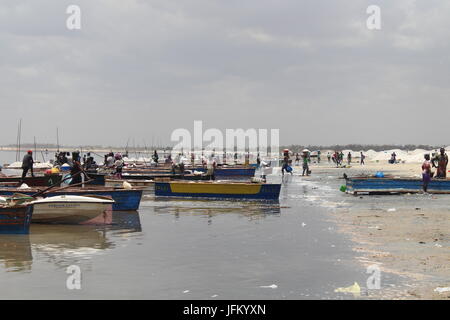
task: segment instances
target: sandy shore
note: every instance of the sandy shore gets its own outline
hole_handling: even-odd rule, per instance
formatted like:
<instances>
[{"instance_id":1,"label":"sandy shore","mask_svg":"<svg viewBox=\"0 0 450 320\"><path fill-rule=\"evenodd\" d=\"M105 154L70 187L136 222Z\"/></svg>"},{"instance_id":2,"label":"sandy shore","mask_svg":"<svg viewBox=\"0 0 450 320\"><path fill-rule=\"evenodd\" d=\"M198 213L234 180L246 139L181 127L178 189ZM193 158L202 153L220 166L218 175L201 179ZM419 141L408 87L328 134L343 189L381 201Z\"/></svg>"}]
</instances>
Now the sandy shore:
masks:
<instances>
[{"instance_id":1,"label":"sandy shore","mask_svg":"<svg viewBox=\"0 0 450 320\"><path fill-rule=\"evenodd\" d=\"M405 278L404 285L396 288L384 288L378 292L372 290L371 297L382 299L450 299L450 292L439 293L434 291L437 287L450 287L450 206L445 205L450 202L450 195L415 195L415 197L428 197L419 201L420 206L415 202L408 199L409 195L384 197L399 197L388 200L404 204L397 208L387 209L377 206L362 208L337 208L332 212L333 219L338 226L339 231L349 235L355 244L354 250L358 253L360 263L366 266L376 264L380 266L381 271L396 274ZM351 168L346 168L345 172L350 176L379 171L400 176L413 176L421 174L420 163L400 164L392 165L385 163L368 163L365 167L355 163ZM370 198L371 203L382 202L384 198ZM316 167L312 171L331 170L327 167ZM439 206L433 204L439 201Z\"/></svg>"}]
</instances>

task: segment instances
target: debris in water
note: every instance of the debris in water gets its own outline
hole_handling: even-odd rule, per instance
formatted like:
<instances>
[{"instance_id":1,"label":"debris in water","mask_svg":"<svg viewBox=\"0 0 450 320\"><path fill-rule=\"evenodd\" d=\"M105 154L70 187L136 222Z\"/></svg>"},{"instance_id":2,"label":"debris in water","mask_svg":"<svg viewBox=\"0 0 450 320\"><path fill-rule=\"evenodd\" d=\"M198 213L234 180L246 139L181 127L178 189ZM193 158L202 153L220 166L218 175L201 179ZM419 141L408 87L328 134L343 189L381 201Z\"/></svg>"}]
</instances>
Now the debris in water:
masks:
<instances>
[{"instance_id":1,"label":"debris in water","mask_svg":"<svg viewBox=\"0 0 450 320\"><path fill-rule=\"evenodd\" d=\"M306 223L302 222L302 227L305 227L306 225Z\"/></svg>"},{"instance_id":2,"label":"debris in water","mask_svg":"<svg viewBox=\"0 0 450 320\"><path fill-rule=\"evenodd\" d=\"M390 212L394 212L397 210L395 208L391 208L386 211Z\"/></svg>"},{"instance_id":3,"label":"debris in water","mask_svg":"<svg viewBox=\"0 0 450 320\"><path fill-rule=\"evenodd\" d=\"M361 293L361 289L358 283L356 282L351 286L347 287L343 287L335 289L334 292L348 293L352 293L355 296L359 296Z\"/></svg>"},{"instance_id":4,"label":"debris in water","mask_svg":"<svg viewBox=\"0 0 450 320\"><path fill-rule=\"evenodd\" d=\"M189 293L190 291L191 290L187 290L183 291L183 293Z\"/></svg>"}]
</instances>

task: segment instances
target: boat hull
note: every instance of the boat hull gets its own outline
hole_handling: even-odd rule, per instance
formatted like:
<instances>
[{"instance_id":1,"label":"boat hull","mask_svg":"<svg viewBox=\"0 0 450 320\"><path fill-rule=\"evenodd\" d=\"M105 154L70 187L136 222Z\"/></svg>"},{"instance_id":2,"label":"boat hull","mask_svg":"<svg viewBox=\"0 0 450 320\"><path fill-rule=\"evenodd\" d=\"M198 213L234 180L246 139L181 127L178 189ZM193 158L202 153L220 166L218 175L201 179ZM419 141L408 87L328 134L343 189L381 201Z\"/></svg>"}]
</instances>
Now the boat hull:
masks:
<instances>
[{"instance_id":1,"label":"boat hull","mask_svg":"<svg viewBox=\"0 0 450 320\"><path fill-rule=\"evenodd\" d=\"M47 186L54 185L58 186L61 181L61 175L57 174L51 174L53 175L36 176L34 177L28 176L24 178L24 183L31 187L43 187ZM15 176L17 177L0 177L0 183L12 183L21 184L23 178Z\"/></svg>"},{"instance_id":2,"label":"boat hull","mask_svg":"<svg viewBox=\"0 0 450 320\"><path fill-rule=\"evenodd\" d=\"M119 211L138 210L143 193L143 189L134 189L132 190L120 189L98 190L92 189L75 188L71 189L68 189L46 193L44 197L48 197L64 195L70 195L87 196L91 195L98 196L105 196L110 197L116 202L112 205L113 211ZM10 196L16 193L20 193L28 195L34 195L38 190L27 190L25 189L21 190L9 188L5 188L0 191L0 195Z\"/></svg>"},{"instance_id":3,"label":"boat hull","mask_svg":"<svg viewBox=\"0 0 450 320\"><path fill-rule=\"evenodd\" d=\"M185 197L208 198L237 199L250 199L273 200L278 200L281 187L281 184L272 184L228 183L206 182L202 183L194 182L155 182L155 196Z\"/></svg>"},{"instance_id":4,"label":"boat hull","mask_svg":"<svg viewBox=\"0 0 450 320\"><path fill-rule=\"evenodd\" d=\"M346 183L346 187L347 192L356 194L361 193L377 194L390 193L418 193L423 192L423 183L421 179L407 178L349 178ZM428 186L428 193L445 194L450 194L450 179L432 179Z\"/></svg>"},{"instance_id":5,"label":"boat hull","mask_svg":"<svg viewBox=\"0 0 450 320\"><path fill-rule=\"evenodd\" d=\"M108 219L108 214L111 215L112 211L112 204L102 203L70 202L71 203L63 202L52 202L50 203L44 203L34 204L34 210L32 220L33 223L47 223L70 224L78 224L85 223L100 216L104 218L104 223L107 223Z\"/></svg>"},{"instance_id":6,"label":"boat hull","mask_svg":"<svg viewBox=\"0 0 450 320\"><path fill-rule=\"evenodd\" d=\"M29 234L29 228L32 217L33 211L33 205L26 205L28 206L6 207L0 207L0 234Z\"/></svg>"}]
</instances>

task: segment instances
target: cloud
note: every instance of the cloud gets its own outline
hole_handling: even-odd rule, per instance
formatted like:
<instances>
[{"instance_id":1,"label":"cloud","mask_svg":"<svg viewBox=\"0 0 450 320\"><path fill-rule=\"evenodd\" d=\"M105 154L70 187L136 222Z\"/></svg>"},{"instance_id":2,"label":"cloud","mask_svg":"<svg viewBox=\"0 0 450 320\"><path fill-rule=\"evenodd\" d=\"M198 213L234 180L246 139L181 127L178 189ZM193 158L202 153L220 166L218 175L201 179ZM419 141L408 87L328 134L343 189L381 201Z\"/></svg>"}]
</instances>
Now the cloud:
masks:
<instances>
[{"instance_id":1,"label":"cloud","mask_svg":"<svg viewBox=\"0 0 450 320\"><path fill-rule=\"evenodd\" d=\"M54 142L56 126L60 127L62 144L125 144L128 137L149 141L158 139L168 143L172 130L182 127L191 128L194 120L202 119L206 127L227 128L280 128L281 143L329 144L338 143L446 143L450 77L448 73L450 50L448 43L450 5L442 1L379 1L382 17L382 30L372 31L366 28L366 9L370 1L346 1L345 5L332 1L256 0L245 1L175 0L132 1L82 0L71 2L45 0L39 1L7 0L0 3L0 103L3 114L8 116L0 140L0 144L15 142L17 120L23 117L24 124L22 141L37 137L38 141ZM82 30L72 31L66 29L66 6L77 3L82 9ZM429 121L434 134L424 133L423 128Z\"/></svg>"}]
</instances>

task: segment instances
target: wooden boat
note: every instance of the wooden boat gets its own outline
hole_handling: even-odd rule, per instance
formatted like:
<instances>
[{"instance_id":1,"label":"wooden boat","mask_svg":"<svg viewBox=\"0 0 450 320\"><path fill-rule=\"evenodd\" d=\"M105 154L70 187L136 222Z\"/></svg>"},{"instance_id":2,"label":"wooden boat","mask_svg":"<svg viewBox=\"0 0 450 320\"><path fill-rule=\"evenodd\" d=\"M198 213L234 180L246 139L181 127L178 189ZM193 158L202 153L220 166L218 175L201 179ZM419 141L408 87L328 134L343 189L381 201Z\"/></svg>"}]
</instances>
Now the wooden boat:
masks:
<instances>
[{"instance_id":1,"label":"wooden boat","mask_svg":"<svg viewBox=\"0 0 450 320\"><path fill-rule=\"evenodd\" d=\"M115 201L110 198L94 196L85 196L62 195L38 199L31 202L34 206L32 222L43 223L77 224L86 223L100 216L100 217L104 218L104 222L108 223L108 214L111 222L112 220L112 205Z\"/></svg>"},{"instance_id":2,"label":"wooden boat","mask_svg":"<svg viewBox=\"0 0 450 320\"><path fill-rule=\"evenodd\" d=\"M33 211L33 205L29 204L12 204L4 202L0 204L0 234L28 234Z\"/></svg>"},{"instance_id":3,"label":"wooden boat","mask_svg":"<svg viewBox=\"0 0 450 320\"><path fill-rule=\"evenodd\" d=\"M125 168L123 168L123 175L127 176L131 179L139 179L139 177L143 177L143 179L149 179L169 177L178 176L182 175L178 172L173 172L172 167L162 166L156 167ZM255 174L256 167L248 166L218 166L215 170L215 176L222 178L246 178L253 177ZM110 175L113 171L109 169L101 169L96 172L88 171L89 176L98 179L96 183L101 184L100 177L97 175ZM186 166L185 170L192 172L194 171L205 172L208 170L201 166Z\"/></svg>"},{"instance_id":4,"label":"wooden boat","mask_svg":"<svg viewBox=\"0 0 450 320\"><path fill-rule=\"evenodd\" d=\"M31 187L35 186L37 187L44 186L57 185L61 180L61 175L59 174L47 174L45 175L37 175L34 177L29 176L25 177L23 182L26 184ZM0 183L5 183L12 184L14 183L19 186L21 183L22 185L22 180L21 176L0 176Z\"/></svg>"},{"instance_id":5,"label":"wooden boat","mask_svg":"<svg viewBox=\"0 0 450 320\"><path fill-rule=\"evenodd\" d=\"M383 178L363 177L346 178L346 192L356 194L362 193L375 194L406 193L419 193L423 192L423 184L422 179L416 178L385 177ZM428 189L428 193L445 194L450 194L450 179L432 179L429 184Z\"/></svg>"},{"instance_id":6,"label":"wooden boat","mask_svg":"<svg viewBox=\"0 0 450 320\"><path fill-rule=\"evenodd\" d=\"M130 189L118 188L111 188L95 186L89 186L91 187L79 188L75 187L58 190L58 189L48 191L44 196L49 197L65 195L90 196L104 196L112 198L114 202L112 207L114 211L138 210L143 192L143 188L134 188ZM13 188L0 188L0 195L9 196L16 193L20 193L28 195L32 195L43 190L38 188L21 189Z\"/></svg>"},{"instance_id":7,"label":"wooden boat","mask_svg":"<svg viewBox=\"0 0 450 320\"><path fill-rule=\"evenodd\" d=\"M155 196L185 197L214 198L239 199L252 199L273 200L277 200L280 194L281 184L253 183L232 181L155 181Z\"/></svg>"}]
</instances>

